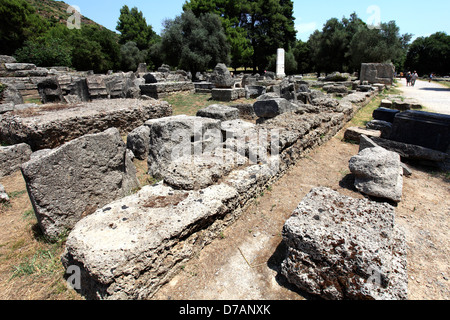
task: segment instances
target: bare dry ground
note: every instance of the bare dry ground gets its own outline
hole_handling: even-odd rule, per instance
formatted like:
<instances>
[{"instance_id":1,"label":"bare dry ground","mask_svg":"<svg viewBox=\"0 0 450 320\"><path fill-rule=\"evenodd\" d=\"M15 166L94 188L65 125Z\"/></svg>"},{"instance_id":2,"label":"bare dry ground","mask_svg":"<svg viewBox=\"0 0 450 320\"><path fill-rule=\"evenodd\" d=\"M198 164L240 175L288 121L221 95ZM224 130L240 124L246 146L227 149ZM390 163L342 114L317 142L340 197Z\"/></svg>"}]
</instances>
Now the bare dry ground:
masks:
<instances>
[{"instance_id":1,"label":"bare dry ground","mask_svg":"<svg viewBox=\"0 0 450 320\"><path fill-rule=\"evenodd\" d=\"M343 129L338 135L306 156L283 177L258 197L236 222L224 231L222 235L184 266L180 274L154 294L153 300L185 299L216 300L302 300L309 297L288 284L279 273L279 268L284 255L281 233L283 225L303 198L313 187L322 186L329 187L349 196L360 198L364 197L354 190L348 164L351 157L358 153L358 146L343 141ZM415 300L448 300L450 296L449 284L450 270L449 224L450 220L450 174L431 168L410 164L413 176L404 178L403 200L397 207L397 223L404 227L408 246L408 258L409 298ZM45 241L39 231L26 190L25 183L19 171L13 175L0 179L12 199L10 205L0 205L0 299L13 300L75 300L83 298L67 288L63 269L59 259L64 247L64 237L55 245ZM146 174L146 161L135 161L142 184L153 183Z\"/></svg>"}]
</instances>

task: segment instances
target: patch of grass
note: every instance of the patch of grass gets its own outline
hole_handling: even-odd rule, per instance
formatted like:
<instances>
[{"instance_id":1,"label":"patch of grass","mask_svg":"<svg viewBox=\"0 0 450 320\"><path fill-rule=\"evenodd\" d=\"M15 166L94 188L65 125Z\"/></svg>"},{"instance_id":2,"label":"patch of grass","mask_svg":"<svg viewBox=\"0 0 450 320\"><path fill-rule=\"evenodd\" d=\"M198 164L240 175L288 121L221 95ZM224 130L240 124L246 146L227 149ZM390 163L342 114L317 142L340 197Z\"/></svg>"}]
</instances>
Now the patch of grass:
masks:
<instances>
[{"instance_id":1,"label":"patch of grass","mask_svg":"<svg viewBox=\"0 0 450 320\"><path fill-rule=\"evenodd\" d=\"M382 93L373 98L372 101L358 111L350 122L350 126L365 127L367 123L373 120L373 112L380 107L381 101L385 98L390 95L398 95L403 93L395 88L391 87L389 90L385 89Z\"/></svg>"},{"instance_id":2,"label":"patch of grass","mask_svg":"<svg viewBox=\"0 0 450 320\"><path fill-rule=\"evenodd\" d=\"M213 104L233 105L243 103L247 103L252 104L257 100L253 99L241 99L229 102L225 102L212 100L210 94L191 94L182 93L178 94L174 94L163 99L173 106L173 115L182 115L195 116L199 110Z\"/></svg>"},{"instance_id":3,"label":"patch of grass","mask_svg":"<svg viewBox=\"0 0 450 320\"><path fill-rule=\"evenodd\" d=\"M22 190L20 191L15 191L8 194L8 195L11 200L20 196L28 192L26 190Z\"/></svg>"},{"instance_id":4,"label":"patch of grass","mask_svg":"<svg viewBox=\"0 0 450 320\"><path fill-rule=\"evenodd\" d=\"M363 127L365 127L367 123L373 120L373 112L379 108L382 99L384 99L380 96L376 96L369 104L362 108L358 111L350 122L350 126Z\"/></svg>"},{"instance_id":5,"label":"patch of grass","mask_svg":"<svg viewBox=\"0 0 450 320\"><path fill-rule=\"evenodd\" d=\"M25 220L30 219L35 216L34 210L32 209L28 209L30 210L25 211L22 216L23 219Z\"/></svg>"}]
</instances>

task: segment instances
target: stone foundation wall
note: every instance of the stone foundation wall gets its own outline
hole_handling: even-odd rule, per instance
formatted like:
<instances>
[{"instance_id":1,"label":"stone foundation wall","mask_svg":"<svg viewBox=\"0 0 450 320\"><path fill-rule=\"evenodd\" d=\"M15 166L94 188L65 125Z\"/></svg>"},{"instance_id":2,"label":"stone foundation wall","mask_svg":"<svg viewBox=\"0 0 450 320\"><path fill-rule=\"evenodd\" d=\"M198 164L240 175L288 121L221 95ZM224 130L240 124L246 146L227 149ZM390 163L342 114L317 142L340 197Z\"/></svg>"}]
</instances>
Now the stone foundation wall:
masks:
<instances>
[{"instance_id":1,"label":"stone foundation wall","mask_svg":"<svg viewBox=\"0 0 450 320\"><path fill-rule=\"evenodd\" d=\"M159 99L167 97L171 94L183 92L191 93L195 93L195 88L194 83L185 81L187 82L163 82L148 84L140 85L140 90L142 95L145 95L155 99Z\"/></svg>"},{"instance_id":2,"label":"stone foundation wall","mask_svg":"<svg viewBox=\"0 0 450 320\"><path fill-rule=\"evenodd\" d=\"M113 127L118 128L123 135L142 125L147 120L164 117L172 115L172 107L165 101L150 101L134 99L116 99L114 100L99 100L94 102L75 105L48 104L43 107L27 109L24 113L18 112L10 112L0 117L0 140L11 144L26 143L30 145L33 151L57 147L67 142L87 134L98 133Z\"/></svg>"},{"instance_id":3,"label":"stone foundation wall","mask_svg":"<svg viewBox=\"0 0 450 320\"><path fill-rule=\"evenodd\" d=\"M76 266L81 269L81 293L89 299L148 299L163 285L172 279L180 270L182 265L194 256L213 240L244 211L250 201L268 186L284 175L286 171L311 150L332 138L375 93L359 93L350 95L335 103L323 103L319 101L314 105L302 106L294 112L285 113L249 129L256 132L277 130L278 135L269 137L268 148L272 147L275 139L279 157L275 157L272 149L264 161L239 165L229 172L221 171L222 177L216 183L204 188L185 190L168 186L162 182L153 186L147 186L134 195L115 201L79 222L69 236L62 260L65 267ZM200 174L217 169L213 159L218 157L214 154L220 147L211 154L203 154L196 158L204 164L203 169L196 168ZM169 119L161 119L160 128L166 123L170 125L184 121L192 121L196 118L173 117ZM257 140L245 139L248 157L257 146L251 144ZM150 140L164 139L164 134L159 138L153 122L148 124L153 132ZM185 170L173 164L167 174L177 171L182 174ZM195 147L197 141L189 139L186 143ZM214 142L208 140L209 146Z\"/></svg>"}]
</instances>

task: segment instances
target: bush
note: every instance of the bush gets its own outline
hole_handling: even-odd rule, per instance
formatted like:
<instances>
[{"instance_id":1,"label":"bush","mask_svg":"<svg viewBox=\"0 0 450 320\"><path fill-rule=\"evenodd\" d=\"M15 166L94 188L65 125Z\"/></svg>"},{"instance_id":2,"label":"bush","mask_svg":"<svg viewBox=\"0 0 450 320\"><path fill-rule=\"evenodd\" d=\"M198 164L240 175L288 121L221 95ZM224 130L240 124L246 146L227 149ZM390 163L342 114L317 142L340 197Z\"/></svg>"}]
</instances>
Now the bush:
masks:
<instances>
[{"instance_id":1,"label":"bush","mask_svg":"<svg viewBox=\"0 0 450 320\"><path fill-rule=\"evenodd\" d=\"M26 41L23 47L16 51L15 56L18 62L23 62L32 63L38 66L44 67L57 66L71 66L72 60L71 53L71 49L65 45L61 39L49 39L46 41Z\"/></svg>"}]
</instances>

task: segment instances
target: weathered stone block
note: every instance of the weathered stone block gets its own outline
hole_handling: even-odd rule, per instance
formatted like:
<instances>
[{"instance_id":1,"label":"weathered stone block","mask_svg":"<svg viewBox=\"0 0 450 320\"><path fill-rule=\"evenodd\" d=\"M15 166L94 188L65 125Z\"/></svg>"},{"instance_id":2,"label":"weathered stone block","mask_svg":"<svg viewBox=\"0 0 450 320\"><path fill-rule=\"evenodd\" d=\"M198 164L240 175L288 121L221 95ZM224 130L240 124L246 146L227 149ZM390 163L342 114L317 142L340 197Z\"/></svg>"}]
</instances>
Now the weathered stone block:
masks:
<instances>
[{"instance_id":1,"label":"weathered stone block","mask_svg":"<svg viewBox=\"0 0 450 320\"><path fill-rule=\"evenodd\" d=\"M165 101L146 101L138 99L105 99L92 102L69 106L56 105L54 111L49 103L47 112L37 107L32 113L23 116L9 113L0 118L0 139L11 144L26 143L30 145L33 151L41 149L58 147L64 143L87 134L102 132L109 128L115 127L125 134L144 124L148 120L172 115L172 107Z\"/></svg>"},{"instance_id":2,"label":"weathered stone block","mask_svg":"<svg viewBox=\"0 0 450 320\"><path fill-rule=\"evenodd\" d=\"M33 158L29 162L22 164L22 171L27 187L28 193L40 227L45 235L50 238L56 238L67 230L72 229L78 221L94 212L99 208L114 200L127 195L134 189L139 187L139 183L136 177L136 169L127 154L127 150L118 130L113 128L102 133L84 136Z\"/></svg>"},{"instance_id":3,"label":"weathered stone block","mask_svg":"<svg viewBox=\"0 0 450 320\"><path fill-rule=\"evenodd\" d=\"M148 156L150 144L150 128L144 125L137 128L130 133L127 137L127 148L132 151L136 158L140 160L145 160Z\"/></svg>"},{"instance_id":4,"label":"weathered stone block","mask_svg":"<svg viewBox=\"0 0 450 320\"><path fill-rule=\"evenodd\" d=\"M234 120L239 118L239 110L235 108L224 105L214 104L202 109L197 112L197 116L199 117L203 117L215 119L219 120L224 121Z\"/></svg>"},{"instance_id":5,"label":"weathered stone block","mask_svg":"<svg viewBox=\"0 0 450 320\"><path fill-rule=\"evenodd\" d=\"M326 188L314 188L303 200L285 224L283 230L283 239L288 249L286 258L282 264L282 274L293 284L311 294L330 300L407 300L408 287L405 232L395 225L395 212L393 207L387 204L372 202L365 199L353 199Z\"/></svg>"},{"instance_id":6,"label":"weathered stone block","mask_svg":"<svg viewBox=\"0 0 450 320\"><path fill-rule=\"evenodd\" d=\"M406 111L396 115L394 121L390 136L390 140L411 144L443 152L446 152L450 144L450 115L439 114L420 111Z\"/></svg>"},{"instance_id":7,"label":"weathered stone block","mask_svg":"<svg viewBox=\"0 0 450 320\"><path fill-rule=\"evenodd\" d=\"M289 101L283 98L275 98L268 100L262 100L258 101L253 105L256 115L261 118L273 118L281 114L294 111L297 109L295 105Z\"/></svg>"},{"instance_id":8,"label":"weathered stone block","mask_svg":"<svg viewBox=\"0 0 450 320\"><path fill-rule=\"evenodd\" d=\"M358 142L360 141L360 137L361 135L365 135L369 137L380 137L381 135L381 131L377 130L368 129L356 127L350 127L345 131L344 135L344 139L353 141Z\"/></svg>"},{"instance_id":9,"label":"weathered stone block","mask_svg":"<svg viewBox=\"0 0 450 320\"><path fill-rule=\"evenodd\" d=\"M233 88L213 88L211 92L212 96L212 100L225 102L234 101L245 97L245 89L241 88L231 89Z\"/></svg>"},{"instance_id":10,"label":"weathered stone block","mask_svg":"<svg viewBox=\"0 0 450 320\"><path fill-rule=\"evenodd\" d=\"M371 84L379 83L387 85L392 85L395 73L395 66L391 63L363 63L361 66L360 78L361 82L367 81Z\"/></svg>"},{"instance_id":11,"label":"weathered stone block","mask_svg":"<svg viewBox=\"0 0 450 320\"><path fill-rule=\"evenodd\" d=\"M213 82L217 89L218 88L233 88L234 84L234 81L226 65L221 63L219 63L215 68L213 72ZM223 100L218 100L221 101Z\"/></svg>"},{"instance_id":12,"label":"weathered stone block","mask_svg":"<svg viewBox=\"0 0 450 320\"><path fill-rule=\"evenodd\" d=\"M148 160L149 174L155 177L164 178L164 171L170 163L184 157L203 154L204 149L213 150L219 146L222 142L222 137L220 129L220 121L214 119L181 115L147 121L145 124L150 128L150 144Z\"/></svg>"},{"instance_id":13,"label":"weathered stone block","mask_svg":"<svg viewBox=\"0 0 450 320\"><path fill-rule=\"evenodd\" d=\"M11 174L18 170L20 170L20 166L24 163L30 160L30 157L32 153L30 146L26 144L22 143L17 145L2 147L0 147L0 164L1 162L0 171L0 178Z\"/></svg>"},{"instance_id":14,"label":"weathered stone block","mask_svg":"<svg viewBox=\"0 0 450 320\"><path fill-rule=\"evenodd\" d=\"M375 120L379 120L388 122L393 123L395 118L395 117L399 112L398 110L394 110L386 108L382 107L384 108L379 108L373 111L373 117Z\"/></svg>"},{"instance_id":15,"label":"weathered stone block","mask_svg":"<svg viewBox=\"0 0 450 320\"><path fill-rule=\"evenodd\" d=\"M73 265L81 266L81 293L89 299L130 300L142 300L150 298L161 286L169 281L179 271L181 266L196 254L222 231L225 225L234 219L239 212L235 209L239 195L235 189L225 184L215 185L199 191L178 191L160 184L144 187L136 194L111 203L79 222L69 235L62 261L66 268Z\"/></svg>"},{"instance_id":16,"label":"weathered stone block","mask_svg":"<svg viewBox=\"0 0 450 320\"><path fill-rule=\"evenodd\" d=\"M351 158L349 164L350 171L355 175L355 187L362 193L379 198L383 198L391 200L395 202L400 202L402 198L403 184L403 171L401 164L400 155L394 152L389 151L381 147L363 149L358 155Z\"/></svg>"}]
</instances>

